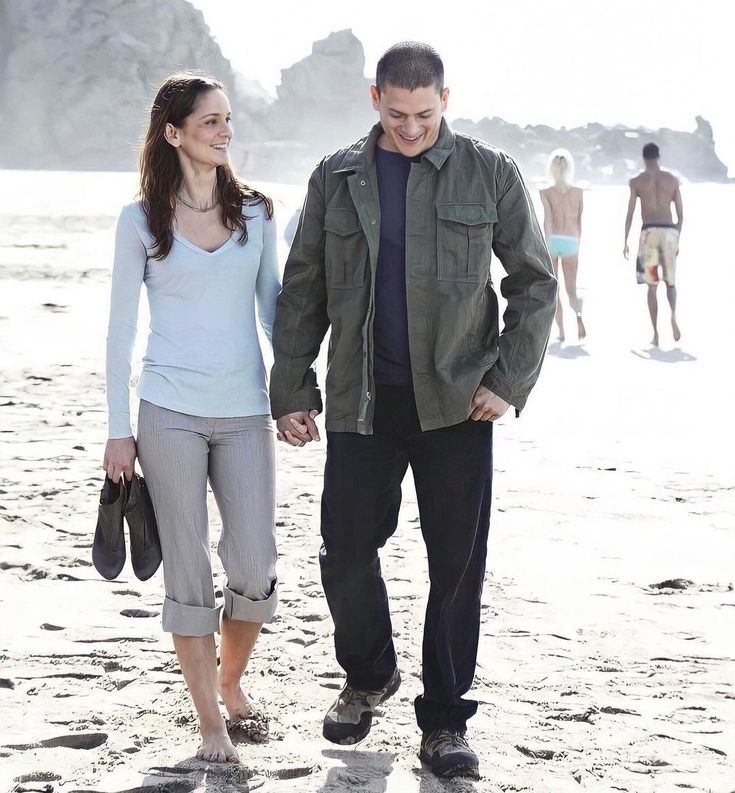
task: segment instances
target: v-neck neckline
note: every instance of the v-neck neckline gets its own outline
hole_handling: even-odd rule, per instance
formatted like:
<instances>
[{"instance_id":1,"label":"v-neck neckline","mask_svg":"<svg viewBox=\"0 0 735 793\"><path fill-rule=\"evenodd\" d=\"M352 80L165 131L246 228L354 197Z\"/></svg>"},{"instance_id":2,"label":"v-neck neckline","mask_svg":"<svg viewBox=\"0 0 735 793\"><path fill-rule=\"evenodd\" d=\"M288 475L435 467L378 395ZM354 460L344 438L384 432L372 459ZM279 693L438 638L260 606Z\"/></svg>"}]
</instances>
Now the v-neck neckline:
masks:
<instances>
[{"instance_id":1,"label":"v-neck neckline","mask_svg":"<svg viewBox=\"0 0 735 793\"><path fill-rule=\"evenodd\" d=\"M208 251L196 245L181 234L177 230L173 230L173 236L180 242L187 247L196 252L206 256L214 256L222 252L233 241L233 234L231 233L230 235L219 247L212 251Z\"/></svg>"}]
</instances>

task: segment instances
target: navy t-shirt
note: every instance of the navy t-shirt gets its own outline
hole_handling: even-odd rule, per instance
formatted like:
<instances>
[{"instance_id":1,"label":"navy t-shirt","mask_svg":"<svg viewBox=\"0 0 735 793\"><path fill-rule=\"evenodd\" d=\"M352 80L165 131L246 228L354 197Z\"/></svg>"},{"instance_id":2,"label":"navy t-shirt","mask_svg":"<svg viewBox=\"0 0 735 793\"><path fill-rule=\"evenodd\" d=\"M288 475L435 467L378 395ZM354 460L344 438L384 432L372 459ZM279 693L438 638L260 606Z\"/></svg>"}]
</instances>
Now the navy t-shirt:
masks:
<instances>
[{"instance_id":1,"label":"navy t-shirt","mask_svg":"<svg viewBox=\"0 0 735 793\"><path fill-rule=\"evenodd\" d=\"M375 311L373 331L374 349L374 380L377 385L410 385L412 381L409 346L406 287L405 258L406 214L406 190L412 162L418 162L421 157L409 158L399 153L376 147L376 161L380 208L380 236L375 288Z\"/></svg>"}]
</instances>

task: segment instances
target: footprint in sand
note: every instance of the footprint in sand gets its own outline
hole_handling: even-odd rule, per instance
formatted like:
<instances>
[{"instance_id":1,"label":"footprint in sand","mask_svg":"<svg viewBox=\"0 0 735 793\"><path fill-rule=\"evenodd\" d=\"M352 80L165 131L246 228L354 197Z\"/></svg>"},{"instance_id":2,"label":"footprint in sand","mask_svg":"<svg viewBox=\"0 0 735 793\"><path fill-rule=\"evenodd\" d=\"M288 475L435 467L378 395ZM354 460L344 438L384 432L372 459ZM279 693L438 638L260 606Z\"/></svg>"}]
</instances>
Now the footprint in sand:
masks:
<instances>
[{"instance_id":1,"label":"footprint in sand","mask_svg":"<svg viewBox=\"0 0 735 793\"><path fill-rule=\"evenodd\" d=\"M47 772L39 771L37 772L33 772L19 776L13 780L17 783L40 782L53 782L61 780L61 776L52 772Z\"/></svg>"},{"instance_id":2,"label":"footprint in sand","mask_svg":"<svg viewBox=\"0 0 735 793\"><path fill-rule=\"evenodd\" d=\"M313 774L317 767L312 766L310 767L292 767L272 770L265 773L268 777L280 780L290 780L302 778Z\"/></svg>"},{"instance_id":3,"label":"footprint in sand","mask_svg":"<svg viewBox=\"0 0 735 793\"><path fill-rule=\"evenodd\" d=\"M685 590L695 583L689 579L679 578L674 579L668 579L658 583L654 583L649 585L650 588L659 590L666 589Z\"/></svg>"},{"instance_id":4,"label":"footprint in sand","mask_svg":"<svg viewBox=\"0 0 735 793\"><path fill-rule=\"evenodd\" d=\"M108 737L107 733L74 733L40 741L35 743L7 745L5 747L21 751L32 750L40 748L65 748L89 750L96 748L103 744L107 741Z\"/></svg>"},{"instance_id":5,"label":"footprint in sand","mask_svg":"<svg viewBox=\"0 0 735 793\"><path fill-rule=\"evenodd\" d=\"M120 613L123 617L138 618L150 618L159 616L160 612L156 611L152 611L143 609L123 609Z\"/></svg>"},{"instance_id":6,"label":"footprint in sand","mask_svg":"<svg viewBox=\"0 0 735 793\"><path fill-rule=\"evenodd\" d=\"M551 760L556 758L560 758L564 756L564 752L560 752L546 749L540 749L534 750L517 744L514 748L522 754L533 759Z\"/></svg>"}]
</instances>

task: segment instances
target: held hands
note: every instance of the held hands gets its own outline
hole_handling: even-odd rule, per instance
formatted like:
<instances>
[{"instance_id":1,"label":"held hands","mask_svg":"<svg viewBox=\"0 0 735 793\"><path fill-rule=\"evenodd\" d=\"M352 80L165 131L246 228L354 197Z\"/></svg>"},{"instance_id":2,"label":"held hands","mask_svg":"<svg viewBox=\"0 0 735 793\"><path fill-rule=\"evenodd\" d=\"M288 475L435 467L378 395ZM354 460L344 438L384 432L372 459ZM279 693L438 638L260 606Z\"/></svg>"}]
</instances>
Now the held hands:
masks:
<instances>
[{"instance_id":1,"label":"held hands","mask_svg":"<svg viewBox=\"0 0 735 793\"><path fill-rule=\"evenodd\" d=\"M480 385L475 393L472 402L472 411L470 415L471 419L477 421L493 421L503 416L510 406L510 404L484 386Z\"/></svg>"},{"instance_id":2,"label":"held hands","mask_svg":"<svg viewBox=\"0 0 735 793\"><path fill-rule=\"evenodd\" d=\"M127 480L132 480L134 466L137 454L134 438L130 437L117 439L109 439L106 445L102 467L113 482L118 482L122 473Z\"/></svg>"},{"instance_id":3,"label":"held hands","mask_svg":"<svg viewBox=\"0 0 735 793\"><path fill-rule=\"evenodd\" d=\"M278 440L287 443L292 446L301 447L313 440L320 441L318 428L314 420L319 413L315 408L309 411L300 411L288 414L278 419L276 423Z\"/></svg>"}]
</instances>

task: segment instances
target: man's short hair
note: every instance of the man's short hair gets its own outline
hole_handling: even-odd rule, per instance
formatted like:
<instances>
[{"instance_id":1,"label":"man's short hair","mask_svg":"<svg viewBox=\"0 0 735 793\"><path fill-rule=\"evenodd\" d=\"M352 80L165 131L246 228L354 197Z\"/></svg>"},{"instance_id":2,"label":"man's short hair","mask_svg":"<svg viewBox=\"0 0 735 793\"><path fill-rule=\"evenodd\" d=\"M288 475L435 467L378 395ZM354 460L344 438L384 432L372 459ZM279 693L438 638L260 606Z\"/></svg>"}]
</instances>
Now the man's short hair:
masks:
<instances>
[{"instance_id":1,"label":"man's short hair","mask_svg":"<svg viewBox=\"0 0 735 793\"><path fill-rule=\"evenodd\" d=\"M427 44L411 41L405 41L396 44L389 48L378 61L376 73L376 85L380 92L389 84L395 87L411 90L435 85L439 93L444 89L444 70L443 63L438 53L434 48Z\"/></svg>"},{"instance_id":2,"label":"man's short hair","mask_svg":"<svg viewBox=\"0 0 735 793\"><path fill-rule=\"evenodd\" d=\"M642 153L643 159L648 160L655 160L659 159L660 155L658 146L654 143L647 143L643 148Z\"/></svg>"}]
</instances>

